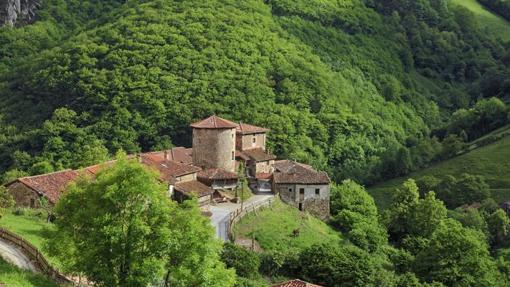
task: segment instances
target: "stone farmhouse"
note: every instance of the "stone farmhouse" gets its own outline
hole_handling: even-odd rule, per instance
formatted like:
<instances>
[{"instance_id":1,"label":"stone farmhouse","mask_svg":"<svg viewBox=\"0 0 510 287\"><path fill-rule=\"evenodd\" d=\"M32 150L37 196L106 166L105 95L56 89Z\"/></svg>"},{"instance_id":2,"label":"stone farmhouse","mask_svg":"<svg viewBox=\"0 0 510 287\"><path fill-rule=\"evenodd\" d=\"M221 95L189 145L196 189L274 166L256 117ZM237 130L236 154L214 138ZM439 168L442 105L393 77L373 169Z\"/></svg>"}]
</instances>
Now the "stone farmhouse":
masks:
<instances>
[{"instance_id":1,"label":"stone farmhouse","mask_svg":"<svg viewBox=\"0 0 510 287\"><path fill-rule=\"evenodd\" d=\"M158 171L160 175L160 180L168 185L168 196L178 201L196 197L203 211L207 211L210 205L225 198L224 191L234 191L239 186L240 166L246 167L243 175L248 181L253 193L271 193L278 194L282 200L290 205L313 214L325 220L329 215L330 179L325 172L317 171L308 165L289 160L279 160L266 149L266 145L268 129L243 123L235 123L214 115L189 126L193 129L192 148L176 147L169 150L143 153L129 156L138 159L140 163ZM115 162L111 161L77 170L67 170L41 175L20 178L7 184L6 188L13 196L18 205L33 208L39 207L41 197L46 197L50 204L55 204L68 184L82 175L95 176L100 170Z\"/></svg>"}]
</instances>

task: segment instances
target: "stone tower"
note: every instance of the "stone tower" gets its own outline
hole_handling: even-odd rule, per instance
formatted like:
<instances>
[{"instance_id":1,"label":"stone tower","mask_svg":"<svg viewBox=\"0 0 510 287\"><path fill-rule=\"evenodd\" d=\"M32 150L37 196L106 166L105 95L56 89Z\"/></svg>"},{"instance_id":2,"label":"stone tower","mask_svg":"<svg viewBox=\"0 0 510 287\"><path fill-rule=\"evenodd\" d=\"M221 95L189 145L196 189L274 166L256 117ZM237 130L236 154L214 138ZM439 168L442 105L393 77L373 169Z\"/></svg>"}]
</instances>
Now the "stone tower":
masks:
<instances>
[{"instance_id":1,"label":"stone tower","mask_svg":"<svg viewBox=\"0 0 510 287\"><path fill-rule=\"evenodd\" d=\"M235 156L236 130L237 124L214 115L201 121L191 124L193 131L193 137L192 144L193 150L192 154L193 160L193 164L204 169L216 168L220 168L231 172L235 172Z\"/></svg>"}]
</instances>

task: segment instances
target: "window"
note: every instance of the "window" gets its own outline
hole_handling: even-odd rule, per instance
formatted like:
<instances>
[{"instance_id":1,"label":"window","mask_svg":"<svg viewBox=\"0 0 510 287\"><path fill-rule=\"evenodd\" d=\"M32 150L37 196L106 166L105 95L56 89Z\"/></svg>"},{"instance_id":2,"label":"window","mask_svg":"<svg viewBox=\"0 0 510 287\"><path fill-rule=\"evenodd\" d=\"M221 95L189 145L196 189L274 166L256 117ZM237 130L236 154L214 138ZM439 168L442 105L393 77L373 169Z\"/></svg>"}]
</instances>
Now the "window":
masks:
<instances>
[{"instance_id":1,"label":"window","mask_svg":"<svg viewBox=\"0 0 510 287\"><path fill-rule=\"evenodd\" d=\"M254 136L252 139L252 143L254 143L255 145L256 141L256 137Z\"/></svg>"},{"instance_id":2,"label":"window","mask_svg":"<svg viewBox=\"0 0 510 287\"><path fill-rule=\"evenodd\" d=\"M290 188L287 190L291 193L292 192L292 188Z\"/></svg>"},{"instance_id":3,"label":"window","mask_svg":"<svg viewBox=\"0 0 510 287\"><path fill-rule=\"evenodd\" d=\"M300 188L299 192L301 194L299 195L304 195L305 189L304 188Z\"/></svg>"},{"instance_id":4,"label":"window","mask_svg":"<svg viewBox=\"0 0 510 287\"><path fill-rule=\"evenodd\" d=\"M320 195L320 189L318 188L315 189L315 194L318 195Z\"/></svg>"},{"instance_id":5,"label":"window","mask_svg":"<svg viewBox=\"0 0 510 287\"><path fill-rule=\"evenodd\" d=\"M232 160L235 160L235 153L236 152L232 151Z\"/></svg>"}]
</instances>

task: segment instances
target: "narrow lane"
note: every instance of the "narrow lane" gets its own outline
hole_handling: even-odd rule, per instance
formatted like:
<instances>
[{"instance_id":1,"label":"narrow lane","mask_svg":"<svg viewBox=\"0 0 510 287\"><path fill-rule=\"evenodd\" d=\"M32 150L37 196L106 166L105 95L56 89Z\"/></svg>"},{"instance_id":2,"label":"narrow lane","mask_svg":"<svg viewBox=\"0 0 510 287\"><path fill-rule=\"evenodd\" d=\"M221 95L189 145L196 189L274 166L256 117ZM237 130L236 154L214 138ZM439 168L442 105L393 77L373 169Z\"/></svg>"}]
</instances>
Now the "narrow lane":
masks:
<instances>
[{"instance_id":1,"label":"narrow lane","mask_svg":"<svg viewBox=\"0 0 510 287\"><path fill-rule=\"evenodd\" d=\"M0 256L6 261L10 263L23 269L30 270L35 272L36 268L25 254L21 252L18 248L10 243L4 241L0 238Z\"/></svg>"}]
</instances>

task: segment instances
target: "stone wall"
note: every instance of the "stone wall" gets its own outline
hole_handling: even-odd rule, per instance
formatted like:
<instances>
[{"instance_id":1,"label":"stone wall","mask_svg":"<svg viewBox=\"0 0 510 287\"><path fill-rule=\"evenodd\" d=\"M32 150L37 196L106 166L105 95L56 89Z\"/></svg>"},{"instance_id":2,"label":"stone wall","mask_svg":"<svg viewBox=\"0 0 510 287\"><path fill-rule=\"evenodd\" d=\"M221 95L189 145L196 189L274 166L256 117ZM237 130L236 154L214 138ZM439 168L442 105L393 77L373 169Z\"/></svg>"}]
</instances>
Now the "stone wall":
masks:
<instances>
[{"instance_id":1,"label":"stone wall","mask_svg":"<svg viewBox=\"0 0 510 287\"><path fill-rule=\"evenodd\" d=\"M236 139L235 128L231 129L193 129L193 164L205 169L214 168L220 168L231 172L235 172L235 141Z\"/></svg>"},{"instance_id":2,"label":"stone wall","mask_svg":"<svg viewBox=\"0 0 510 287\"><path fill-rule=\"evenodd\" d=\"M256 171L256 173L270 173L273 171L272 167L274 164L274 160L269 160L271 161L267 161L257 162L255 167Z\"/></svg>"},{"instance_id":3,"label":"stone wall","mask_svg":"<svg viewBox=\"0 0 510 287\"><path fill-rule=\"evenodd\" d=\"M240 151L249 149L258 148L266 149L266 134L264 133L257 133L259 134L254 134L244 135L238 134L239 139L237 141L237 149L242 150ZM255 138L255 143L254 141Z\"/></svg>"},{"instance_id":4,"label":"stone wall","mask_svg":"<svg viewBox=\"0 0 510 287\"><path fill-rule=\"evenodd\" d=\"M322 219L326 219L329 217L330 207L330 185L305 185L283 184L275 184L275 190L280 194L280 198L286 203L303 211L306 211ZM303 194L301 194L301 190L303 190ZM316 192L317 189L318 195Z\"/></svg>"},{"instance_id":5,"label":"stone wall","mask_svg":"<svg viewBox=\"0 0 510 287\"><path fill-rule=\"evenodd\" d=\"M176 182L185 182L192 181L197 179L197 173L192 173L190 174L185 175L178 177L176 177Z\"/></svg>"},{"instance_id":6,"label":"stone wall","mask_svg":"<svg viewBox=\"0 0 510 287\"><path fill-rule=\"evenodd\" d=\"M40 196L32 189L28 187L24 184L18 181L16 181L7 186L7 190L13 197L15 201L17 206L27 207L38 208L40 207L39 200Z\"/></svg>"}]
</instances>

